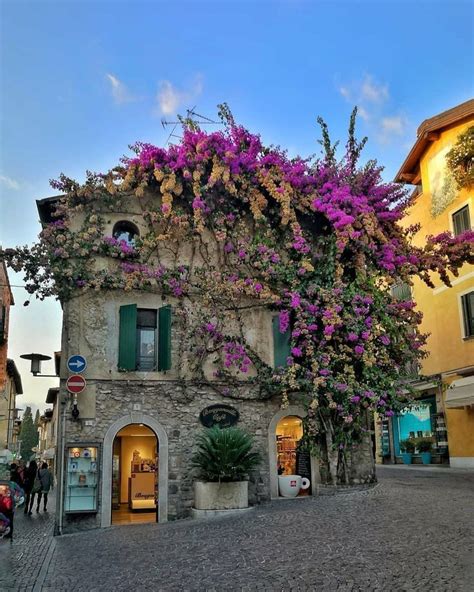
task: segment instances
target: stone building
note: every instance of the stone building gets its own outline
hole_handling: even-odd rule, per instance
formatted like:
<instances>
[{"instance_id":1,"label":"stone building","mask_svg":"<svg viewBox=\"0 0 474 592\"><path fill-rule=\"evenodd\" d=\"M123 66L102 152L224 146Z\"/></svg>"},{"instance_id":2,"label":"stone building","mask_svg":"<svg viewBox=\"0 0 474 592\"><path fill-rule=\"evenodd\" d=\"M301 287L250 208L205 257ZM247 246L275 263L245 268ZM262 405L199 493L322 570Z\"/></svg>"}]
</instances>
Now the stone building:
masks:
<instances>
[{"instance_id":1,"label":"stone building","mask_svg":"<svg viewBox=\"0 0 474 592\"><path fill-rule=\"evenodd\" d=\"M90 282L101 281L101 288L81 290L79 282L63 302L61 385L58 397L58 497L57 533L137 521L163 521L189 516L193 502L193 473L190 462L196 436L203 428L202 414L218 411L238 418L238 424L252 435L263 459L262 465L250 476L249 491L250 504L255 504L278 497L278 469L291 473L302 472L296 447L303 434L303 422L306 412L300 401L290 396L290 406L282 410L279 390L267 391L259 379L263 367L272 368L286 364L289 342L279 331L276 315L269 306L244 295L238 305L226 305L226 293L179 298L179 277L167 278L169 290L165 293L155 286L156 275L148 280L156 289L144 291L133 283L134 271L143 272L143 267L132 262L122 263L119 251L108 251L108 258L97 247L87 262ZM146 240L147 227L143 212L134 198L123 202L120 211L106 210L88 217L81 211L69 212L69 231L104 241L112 249L133 249L136 240ZM200 328L205 316L207 298L217 298L221 304L222 318L207 323L207 330L215 336L217 322L224 325L227 333L243 339L252 349L253 357L222 377L218 372L217 353L208 343L199 348L191 348L191 340L205 342L207 337ZM180 247L164 240L155 256L160 265L187 266L191 274L202 264L202 250L210 259L209 274L220 267L220 250L208 234L199 245L195 236L185 237ZM370 443L368 439L350 452L350 481L357 483L374 480L374 465ZM324 462L308 456L304 469L312 484L311 494L317 494L319 482L327 478ZM61 198L48 198L37 202L44 228L58 220L54 213ZM105 282L111 271L127 264L132 283L118 290ZM87 384L81 392L70 394L65 387L68 376L73 390L80 391L82 379ZM232 349L228 356L239 356Z\"/></svg>"},{"instance_id":2,"label":"stone building","mask_svg":"<svg viewBox=\"0 0 474 592\"><path fill-rule=\"evenodd\" d=\"M8 278L5 262L0 262L0 450L8 449L13 455L19 452L17 439L18 433L16 396L23 394L21 377L13 359L8 359L8 344L10 309L14 302Z\"/></svg>"},{"instance_id":3,"label":"stone building","mask_svg":"<svg viewBox=\"0 0 474 592\"><path fill-rule=\"evenodd\" d=\"M57 400L59 388L49 388L46 399L46 403L54 407L46 409L40 417L38 428L38 444L37 457L41 460L47 462L51 471L55 474L56 466L55 458L56 456L56 448L58 428L58 409Z\"/></svg>"}]
</instances>

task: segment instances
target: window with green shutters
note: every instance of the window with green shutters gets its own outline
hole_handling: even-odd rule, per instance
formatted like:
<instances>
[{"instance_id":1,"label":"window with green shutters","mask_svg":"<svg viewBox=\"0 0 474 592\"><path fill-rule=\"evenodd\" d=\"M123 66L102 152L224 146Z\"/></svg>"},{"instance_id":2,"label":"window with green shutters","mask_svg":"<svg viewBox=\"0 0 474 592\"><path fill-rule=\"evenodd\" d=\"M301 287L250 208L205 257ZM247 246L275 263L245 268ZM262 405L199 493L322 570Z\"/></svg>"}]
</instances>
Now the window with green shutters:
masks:
<instances>
[{"instance_id":1,"label":"window with green shutters","mask_svg":"<svg viewBox=\"0 0 474 592\"><path fill-rule=\"evenodd\" d=\"M120 306L119 316L120 320L119 333L119 345L118 368L123 371L165 371L171 369L171 309L170 305L157 309L139 309L135 304Z\"/></svg>"},{"instance_id":2,"label":"window with green shutters","mask_svg":"<svg viewBox=\"0 0 474 592\"><path fill-rule=\"evenodd\" d=\"M280 333L279 322L279 316L274 316L272 320L273 336L274 362L274 366L275 368L287 366L287 359L291 352L291 328L289 327L285 333Z\"/></svg>"}]
</instances>

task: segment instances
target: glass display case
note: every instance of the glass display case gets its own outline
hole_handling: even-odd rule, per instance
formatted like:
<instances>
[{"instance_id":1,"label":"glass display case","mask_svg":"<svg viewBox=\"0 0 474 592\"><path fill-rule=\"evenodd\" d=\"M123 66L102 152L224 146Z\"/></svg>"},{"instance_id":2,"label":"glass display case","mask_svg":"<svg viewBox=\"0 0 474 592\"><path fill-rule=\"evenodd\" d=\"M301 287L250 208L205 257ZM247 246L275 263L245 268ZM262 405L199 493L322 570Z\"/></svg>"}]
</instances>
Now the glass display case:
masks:
<instances>
[{"instance_id":1,"label":"glass display case","mask_svg":"<svg viewBox=\"0 0 474 592\"><path fill-rule=\"evenodd\" d=\"M65 502L65 512L73 513L90 512L97 512L98 490L98 447L85 445L81 446L77 446L67 445L67 472Z\"/></svg>"}]
</instances>

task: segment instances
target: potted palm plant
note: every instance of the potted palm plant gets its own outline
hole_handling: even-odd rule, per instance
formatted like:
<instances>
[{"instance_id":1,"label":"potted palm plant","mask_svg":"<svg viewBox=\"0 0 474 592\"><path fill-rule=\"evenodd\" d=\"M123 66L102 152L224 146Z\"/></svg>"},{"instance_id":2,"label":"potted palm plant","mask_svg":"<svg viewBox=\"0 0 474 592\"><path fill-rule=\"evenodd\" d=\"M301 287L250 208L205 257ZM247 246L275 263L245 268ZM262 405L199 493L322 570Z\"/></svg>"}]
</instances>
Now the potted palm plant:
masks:
<instances>
[{"instance_id":1,"label":"potted palm plant","mask_svg":"<svg viewBox=\"0 0 474 592\"><path fill-rule=\"evenodd\" d=\"M412 439L406 439L400 441L400 447L402 459L404 464L412 464L412 456L414 452L415 448L415 444Z\"/></svg>"},{"instance_id":2,"label":"potted palm plant","mask_svg":"<svg viewBox=\"0 0 474 592\"><path fill-rule=\"evenodd\" d=\"M431 438L420 438L417 443L417 448L420 453L421 458L423 464L431 464L432 454L433 442Z\"/></svg>"},{"instance_id":3,"label":"potted palm plant","mask_svg":"<svg viewBox=\"0 0 474 592\"><path fill-rule=\"evenodd\" d=\"M252 450L254 445L252 437L242 430L236 427L222 428L215 426L200 433L197 438L197 447L191 462L197 473L198 479L194 484L195 510L224 510L248 508L248 474L262 461L259 453Z\"/></svg>"}]
</instances>

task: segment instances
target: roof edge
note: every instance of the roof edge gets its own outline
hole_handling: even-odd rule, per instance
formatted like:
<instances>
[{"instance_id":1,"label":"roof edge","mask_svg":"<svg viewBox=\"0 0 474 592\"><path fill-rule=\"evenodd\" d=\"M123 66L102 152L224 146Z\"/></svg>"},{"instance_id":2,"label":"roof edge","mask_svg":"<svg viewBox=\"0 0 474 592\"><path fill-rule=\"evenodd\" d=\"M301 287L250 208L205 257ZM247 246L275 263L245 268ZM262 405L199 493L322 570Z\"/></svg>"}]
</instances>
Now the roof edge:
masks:
<instances>
[{"instance_id":1,"label":"roof edge","mask_svg":"<svg viewBox=\"0 0 474 592\"><path fill-rule=\"evenodd\" d=\"M417 133L417 138L414 144L396 175L394 179L395 182L410 183L416 178L419 161L426 150L431 143L439 138L439 133L443 130L454 125L459 124L474 117L474 98L467 101L423 121L418 128Z\"/></svg>"}]
</instances>

